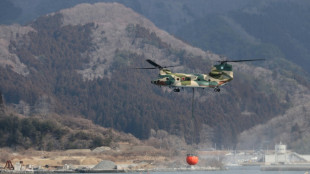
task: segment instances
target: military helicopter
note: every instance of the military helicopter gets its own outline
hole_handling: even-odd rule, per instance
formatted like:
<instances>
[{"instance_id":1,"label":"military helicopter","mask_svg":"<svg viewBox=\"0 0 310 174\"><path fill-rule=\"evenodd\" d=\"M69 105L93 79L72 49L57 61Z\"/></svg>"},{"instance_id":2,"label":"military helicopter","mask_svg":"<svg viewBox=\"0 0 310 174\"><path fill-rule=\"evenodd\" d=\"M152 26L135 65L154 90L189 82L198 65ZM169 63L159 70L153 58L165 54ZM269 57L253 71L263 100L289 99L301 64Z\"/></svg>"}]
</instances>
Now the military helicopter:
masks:
<instances>
[{"instance_id":1,"label":"military helicopter","mask_svg":"<svg viewBox=\"0 0 310 174\"><path fill-rule=\"evenodd\" d=\"M167 68L172 67L177 67L175 66L162 66L149 59L145 60L150 64L154 66L149 68L134 68L137 69L159 69L159 74L156 80L151 81L152 84L160 86L167 86L173 89L174 92L180 92L180 88L193 88L213 88L215 92L220 92L220 87L224 85L233 80L233 76L232 65L227 62L238 62L257 61L261 61L266 59L259 59L237 60L225 60L217 61L219 64L213 66L208 74L197 74L177 73L173 73Z\"/></svg>"}]
</instances>

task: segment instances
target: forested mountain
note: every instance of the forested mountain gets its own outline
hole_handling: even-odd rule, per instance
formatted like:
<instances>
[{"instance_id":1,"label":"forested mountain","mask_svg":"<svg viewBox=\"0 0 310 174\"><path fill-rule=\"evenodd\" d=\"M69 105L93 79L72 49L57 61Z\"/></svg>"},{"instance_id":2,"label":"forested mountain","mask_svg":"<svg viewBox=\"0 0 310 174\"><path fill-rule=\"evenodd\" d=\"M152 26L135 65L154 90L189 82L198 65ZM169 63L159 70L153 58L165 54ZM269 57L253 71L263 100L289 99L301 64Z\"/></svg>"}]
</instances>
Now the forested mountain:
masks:
<instances>
[{"instance_id":1,"label":"forested mountain","mask_svg":"<svg viewBox=\"0 0 310 174\"><path fill-rule=\"evenodd\" d=\"M121 133L110 128L110 129L94 125L90 120L62 115L53 114L27 117L21 116L21 115L8 112L0 112L0 147L10 147L14 149L27 149L31 148L41 150L45 150L49 151L54 150L77 149L86 149L84 148L93 149L102 146L108 146L113 148L117 148L119 142L127 142L131 144L142 144L139 140L130 134Z\"/></svg>"},{"instance_id":2,"label":"forested mountain","mask_svg":"<svg viewBox=\"0 0 310 174\"><path fill-rule=\"evenodd\" d=\"M144 139L149 137L151 129L162 129L186 139L188 143L209 143L214 142L225 147L236 147L239 133L249 129L256 125L265 123L274 117L285 113L288 108L295 107L294 100L297 96L301 99L309 93L309 82L302 69L282 58L270 56L271 60L255 64L234 64L235 79L219 93L213 93L212 90L198 91L196 95L194 110L194 117L191 116L191 108L190 91L174 93L169 89L155 87L149 82L157 76L158 71L150 71L132 70L133 67L148 66L144 59L152 59L161 64L174 65L178 64L182 65L172 71L191 72L207 72L220 56L190 46L173 37L166 32L159 29L147 19L122 5L115 3L111 4L100 3L96 4L82 4L72 8L40 17L34 21L24 26L15 25L5 26L0 26L0 72L0 88L7 104L14 108L24 115L57 113L62 114L82 115L100 125L131 133L139 138Z\"/></svg>"},{"instance_id":3,"label":"forested mountain","mask_svg":"<svg viewBox=\"0 0 310 174\"><path fill-rule=\"evenodd\" d=\"M254 1L239 10L232 11L222 14L208 14L202 17L196 19L192 22L184 26L177 31L176 35L187 41L193 45L201 48L205 50L211 50L219 54L223 54L235 58L263 57L267 58L276 57L282 57L297 64L309 73L310 71L310 65L309 52L310 48L309 43L310 33L308 32L310 28L309 21L310 12L309 11L310 5L308 1ZM192 32L194 28L196 32Z\"/></svg>"},{"instance_id":4,"label":"forested mountain","mask_svg":"<svg viewBox=\"0 0 310 174\"><path fill-rule=\"evenodd\" d=\"M31 0L32 4L21 0L14 0L10 1L4 0L1 6L3 8L0 23L26 23L39 16L73 6L80 3L111 2L118 2L123 4L148 18L159 27L171 33L197 47L234 58L253 57L270 57L274 56L283 57L299 65L309 72L309 46L308 44L309 32L308 20L310 3L306 0L297 1L293 0L234 0L234 2L227 0L220 0L216 1L208 0L198 0L192 1L180 0L176 1L170 0L134 0L130 1L122 0L97 0L93 1L83 0L69 0L65 1L57 0L45 0L41 1Z\"/></svg>"}]
</instances>

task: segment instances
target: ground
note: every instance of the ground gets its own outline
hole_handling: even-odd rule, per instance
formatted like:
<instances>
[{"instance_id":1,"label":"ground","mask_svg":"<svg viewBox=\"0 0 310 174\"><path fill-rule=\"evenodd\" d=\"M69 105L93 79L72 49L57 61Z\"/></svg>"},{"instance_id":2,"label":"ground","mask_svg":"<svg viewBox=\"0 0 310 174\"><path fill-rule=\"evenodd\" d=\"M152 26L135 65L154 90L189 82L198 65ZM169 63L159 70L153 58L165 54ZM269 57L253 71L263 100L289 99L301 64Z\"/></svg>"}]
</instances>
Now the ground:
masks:
<instances>
[{"instance_id":1,"label":"ground","mask_svg":"<svg viewBox=\"0 0 310 174\"><path fill-rule=\"evenodd\" d=\"M124 142L120 142L113 148L102 146L104 147L98 147L94 149L74 149L62 151L48 151L29 149L20 149L0 148L0 168L5 166L6 160L11 160L14 166L22 161L23 166L31 165L34 168L40 168L49 170L69 168L74 169L90 169L104 160L114 162L118 169L131 170L144 169L142 170L156 169L179 168L186 168L190 166L186 162L186 158L188 151L184 150L176 150L161 148L155 148L154 146ZM199 161L196 167L204 168L208 167L221 168L223 164L217 159L227 153L226 151L214 151L196 151L196 153L199 157Z\"/></svg>"},{"instance_id":2,"label":"ground","mask_svg":"<svg viewBox=\"0 0 310 174\"><path fill-rule=\"evenodd\" d=\"M22 160L23 166L31 165L35 167L40 167L49 169L62 168L66 164L70 165L73 168L91 168L103 160L107 160L112 161L117 165L119 169L144 169L153 168L156 166L165 166L166 162L171 162L182 163L182 165L185 165L185 160L180 158L181 156L172 156L169 151L156 149L150 146L135 146L127 150L115 149L106 150L101 152L95 152L88 149L80 149L61 151L49 151L51 152L34 150L32 149L24 150L17 152L10 149L0 149L1 154L5 154L1 158L0 166L4 168L6 160L11 160L14 166Z\"/></svg>"}]
</instances>

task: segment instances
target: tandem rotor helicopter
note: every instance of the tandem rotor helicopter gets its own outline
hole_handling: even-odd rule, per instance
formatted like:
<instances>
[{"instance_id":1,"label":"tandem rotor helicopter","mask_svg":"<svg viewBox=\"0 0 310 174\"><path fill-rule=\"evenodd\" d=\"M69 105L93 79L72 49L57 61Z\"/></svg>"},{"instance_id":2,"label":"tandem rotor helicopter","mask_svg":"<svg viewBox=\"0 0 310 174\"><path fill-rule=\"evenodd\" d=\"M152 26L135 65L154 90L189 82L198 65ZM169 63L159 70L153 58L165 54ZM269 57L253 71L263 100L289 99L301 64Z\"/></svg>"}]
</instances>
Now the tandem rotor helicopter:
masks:
<instances>
[{"instance_id":1,"label":"tandem rotor helicopter","mask_svg":"<svg viewBox=\"0 0 310 174\"><path fill-rule=\"evenodd\" d=\"M259 59L237 60L225 60L217 61L219 64L213 66L208 74L197 74L177 73L173 73L167 68L171 67L175 67L179 65L173 66L162 66L149 59L145 60L150 64L154 66L149 68L134 68L137 69L159 69L159 74L156 80L151 81L152 84L160 86L166 86L172 88L174 92L180 92L180 88L193 88L193 92L195 88L213 88L215 92L220 92L220 87L224 85L233 80L233 76L232 65L228 62L237 62L258 61L262 61L266 59Z\"/></svg>"}]
</instances>

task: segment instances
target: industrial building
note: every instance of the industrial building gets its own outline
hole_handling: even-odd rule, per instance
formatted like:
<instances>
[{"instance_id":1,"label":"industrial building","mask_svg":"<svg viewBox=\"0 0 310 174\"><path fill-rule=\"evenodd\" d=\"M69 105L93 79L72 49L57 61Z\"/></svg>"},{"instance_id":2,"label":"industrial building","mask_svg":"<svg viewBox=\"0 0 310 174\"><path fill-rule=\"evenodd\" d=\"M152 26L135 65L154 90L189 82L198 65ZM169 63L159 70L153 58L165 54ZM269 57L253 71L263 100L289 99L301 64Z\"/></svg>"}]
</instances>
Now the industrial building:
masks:
<instances>
[{"instance_id":1,"label":"industrial building","mask_svg":"<svg viewBox=\"0 0 310 174\"><path fill-rule=\"evenodd\" d=\"M287 146L284 143L283 145L280 141L280 144L277 144L276 143L274 152L270 152L265 154L265 165L278 164L297 164L310 163L310 155L302 155L295 152L290 152L292 151L287 150Z\"/></svg>"}]
</instances>

